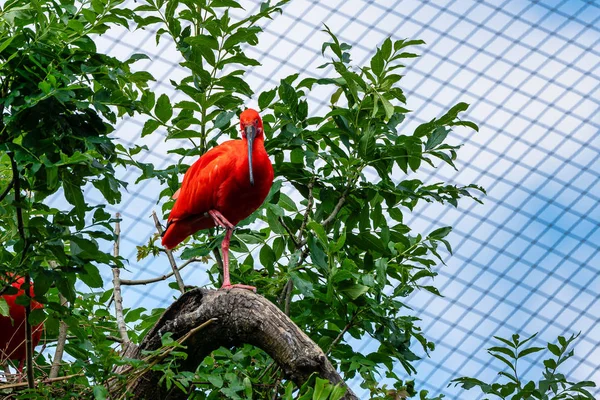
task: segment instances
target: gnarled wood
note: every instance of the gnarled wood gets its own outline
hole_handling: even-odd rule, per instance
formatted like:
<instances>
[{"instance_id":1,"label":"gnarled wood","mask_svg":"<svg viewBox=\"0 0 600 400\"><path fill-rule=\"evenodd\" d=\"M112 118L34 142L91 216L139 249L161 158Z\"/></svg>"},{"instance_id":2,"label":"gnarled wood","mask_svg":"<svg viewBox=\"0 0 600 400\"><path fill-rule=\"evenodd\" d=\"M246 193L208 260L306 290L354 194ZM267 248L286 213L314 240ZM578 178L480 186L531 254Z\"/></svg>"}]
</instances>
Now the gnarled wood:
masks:
<instances>
[{"instance_id":1,"label":"gnarled wood","mask_svg":"<svg viewBox=\"0 0 600 400\"><path fill-rule=\"evenodd\" d=\"M141 358L141 350L155 350L161 347L161 336L167 332L173 332L173 338L180 338L193 329L212 319L217 319L186 341L188 356L182 367L187 370L193 371L210 352L221 346L230 347L247 343L258 347L268 353L281 368L286 377L300 386L308 379L313 372L335 384L340 383L345 384L322 350L281 311L267 299L247 290L238 289L214 291L215 290L195 289L185 293L165 311L157 323L149 332L139 347L132 345L127 346L124 357ZM187 398L187 395L177 388L168 391L158 384L160 373L148 372L129 386L129 390L136 398L153 400L164 399L174 400ZM358 399L349 388L344 399Z\"/></svg>"}]
</instances>

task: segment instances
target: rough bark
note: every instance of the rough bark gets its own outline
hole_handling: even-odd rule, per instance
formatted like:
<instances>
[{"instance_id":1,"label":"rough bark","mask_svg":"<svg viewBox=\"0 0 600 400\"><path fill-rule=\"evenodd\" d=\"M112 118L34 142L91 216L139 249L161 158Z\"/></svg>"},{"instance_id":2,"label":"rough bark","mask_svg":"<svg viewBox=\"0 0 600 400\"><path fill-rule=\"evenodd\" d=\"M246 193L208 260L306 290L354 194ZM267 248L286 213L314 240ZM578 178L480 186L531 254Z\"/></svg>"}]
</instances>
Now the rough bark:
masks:
<instances>
[{"instance_id":1,"label":"rough bark","mask_svg":"<svg viewBox=\"0 0 600 400\"><path fill-rule=\"evenodd\" d=\"M148 333L140 346L130 345L125 350L125 357L140 359L142 350L155 350L161 347L161 336L167 332L172 332L175 339L180 338L193 329L212 319L217 319L184 342L189 356L181 367L192 372L210 352L221 346L232 347L246 343L259 347L271 356L280 367L287 378L299 385L303 384L313 372L335 384L340 383L345 384L322 350L281 311L264 297L244 289L218 290L195 289L185 293L167 309L157 323ZM162 385L158 385L160 373L148 372L129 385L129 392L139 399L165 399L174 400L187 398L187 395L177 388L167 391ZM118 398L123 388L112 387L113 397ZM349 388L344 399L358 399Z\"/></svg>"}]
</instances>

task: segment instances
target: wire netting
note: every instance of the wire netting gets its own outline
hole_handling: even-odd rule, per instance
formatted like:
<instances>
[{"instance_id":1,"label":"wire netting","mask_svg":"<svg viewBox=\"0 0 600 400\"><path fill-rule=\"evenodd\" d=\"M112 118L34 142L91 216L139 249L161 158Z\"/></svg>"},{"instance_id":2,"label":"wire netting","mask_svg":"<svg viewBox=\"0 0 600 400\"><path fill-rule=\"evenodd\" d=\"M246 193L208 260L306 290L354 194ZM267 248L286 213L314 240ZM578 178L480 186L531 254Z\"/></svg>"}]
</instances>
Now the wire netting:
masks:
<instances>
[{"instance_id":1,"label":"wire netting","mask_svg":"<svg viewBox=\"0 0 600 400\"><path fill-rule=\"evenodd\" d=\"M482 398L475 391L463 392L447 385L451 379L467 375L492 382L503 365L484 351L493 345L492 335L529 334L540 332L535 345L556 340L556 336L582 332L573 357L563 372L574 381L591 380L600 383L600 231L600 4L592 0L505 0L396 0L334 0L320 1L292 0L278 17L264 24L259 46L247 52L262 63L244 76L256 94L277 85L280 79L296 71L305 76L325 76L331 71L315 68L322 63L321 45L328 37L321 31L325 22L341 40L353 45L352 56L354 64L365 65L385 37L423 39L427 44L419 49L422 57L409 61L402 84L409 100L408 108L414 110L404 128L408 134L416 125L437 116L460 100L471 104L467 117L480 125L479 134L457 132L453 140L464 145L459 152L458 172L448 167L424 170L425 182L475 183L488 189L483 205L463 200L458 208L429 204L419 207L407 223L418 233L449 225L455 227L449 239L454 247L433 283L445 297L436 297L426 292L414 294L408 301L427 336L438 345L435 351L417 363L417 386L453 399ZM150 216L161 188L150 180L134 185L139 171L123 171L121 177L131 183L122 204L110 211L123 214L121 254L130 261L124 278L145 279L170 271L166 258L136 261L136 246L146 242L155 229ZM180 57L166 37L156 46L155 31L149 29L131 32L111 30L98 40L98 48L120 58L141 51L153 58L143 66L158 79L152 89L179 101L168 80L181 78ZM140 138L143 120L131 119L121 122L115 135L126 144L146 144L152 150L142 158L160 168L174 161L165 151L179 143L165 144L159 134ZM164 285L125 287L126 306L166 307L178 293ZM539 377L542 356L535 354L519 365L525 380ZM183 276L187 284L202 285L208 281L201 265L184 269ZM328 100L317 92L308 94L312 112L320 113ZM258 10L260 2L247 0L238 15ZM368 397L354 381L353 387L362 399ZM357 345L366 350L372 344L367 340Z\"/></svg>"}]
</instances>

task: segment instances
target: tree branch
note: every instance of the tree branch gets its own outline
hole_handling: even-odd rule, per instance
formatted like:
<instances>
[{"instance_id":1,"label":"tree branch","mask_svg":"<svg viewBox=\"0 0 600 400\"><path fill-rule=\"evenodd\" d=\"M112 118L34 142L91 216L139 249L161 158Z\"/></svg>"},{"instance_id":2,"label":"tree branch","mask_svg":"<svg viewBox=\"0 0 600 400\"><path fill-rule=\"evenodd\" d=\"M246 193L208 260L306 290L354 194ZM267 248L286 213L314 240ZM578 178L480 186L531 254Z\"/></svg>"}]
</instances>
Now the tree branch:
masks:
<instances>
[{"instance_id":1,"label":"tree branch","mask_svg":"<svg viewBox=\"0 0 600 400\"><path fill-rule=\"evenodd\" d=\"M173 270L174 275L180 291L185 294L185 286L182 279L180 274L176 263L171 250L165 249L168 258L170 263ZM152 214L158 234L162 236L163 230L155 211L153 211Z\"/></svg>"},{"instance_id":2,"label":"tree branch","mask_svg":"<svg viewBox=\"0 0 600 400\"><path fill-rule=\"evenodd\" d=\"M136 285L144 285L153 283L165 280L169 278L174 275L174 271L169 273L155 278L151 278L143 280L131 280L121 279L121 285L133 286ZM196 258L191 258L178 267L178 271L180 271L190 264L194 262L199 262L203 260Z\"/></svg>"},{"instance_id":3,"label":"tree branch","mask_svg":"<svg viewBox=\"0 0 600 400\"><path fill-rule=\"evenodd\" d=\"M68 330L68 326L65 322L61 320L60 323L58 336L57 340L57 344L49 375L49 378L52 379L58 377L58 375L64 352L64 348L66 343ZM67 302L66 298L61 294L59 292L59 298L61 306L66 306Z\"/></svg>"},{"instance_id":4,"label":"tree branch","mask_svg":"<svg viewBox=\"0 0 600 400\"><path fill-rule=\"evenodd\" d=\"M323 226L326 227L333 221L341 209L346 200L346 198L350 190L350 186L348 186L344 192L342 194L329 217L325 219L322 223Z\"/></svg>"},{"instance_id":5,"label":"tree branch","mask_svg":"<svg viewBox=\"0 0 600 400\"><path fill-rule=\"evenodd\" d=\"M33 370L33 352L32 331L29 319L31 312L31 282L29 273L26 273L24 277L26 288L25 293L29 300L28 304L25 307L25 312L26 322L25 326L26 340L26 367L27 383L29 388L33 389L35 385ZM23 246L21 256L21 265L24 261L28 250L29 244L25 233L24 224L21 201L20 177L17 165L14 158L12 151L9 155L11 163L15 194L15 202L18 230L20 236L23 242Z\"/></svg>"},{"instance_id":6,"label":"tree branch","mask_svg":"<svg viewBox=\"0 0 600 400\"><path fill-rule=\"evenodd\" d=\"M214 247L212 251L219 270L221 273L222 275L223 271L223 263L221 254L219 252L218 248Z\"/></svg>"},{"instance_id":7,"label":"tree branch","mask_svg":"<svg viewBox=\"0 0 600 400\"><path fill-rule=\"evenodd\" d=\"M307 206L303 217L303 221L299 231L297 239L295 240L296 248L302 247L303 235L307 225L310 213L312 211L312 207L314 202L313 187L314 189L314 176L308 185L309 192Z\"/></svg>"},{"instance_id":8,"label":"tree branch","mask_svg":"<svg viewBox=\"0 0 600 400\"><path fill-rule=\"evenodd\" d=\"M116 267L112 268L114 289L113 293L115 308L115 315L120 336L124 344L126 344L130 341L127 332L127 327L124 320L123 302L121 288L120 269ZM113 252L115 257L119 257L120 237L120 217L121 217L120 213L116 213L115 234L116 235Z\"/></svg>"},{"instance_id":9,"label":"tree branch","mask_svg":"<svg viewBox=\"0 0 600 400\"><path fill-rule=\"evenodd\" d=\"M129 346L124 354L125 358L143 359L143 352L161 349L161 336L170 331L175 339L185 337L204 323L213 319L214 322L204 328L201 333L189 335L186 342L187 358L181 362L181 370L194 371L208 354L221 346L230 347L247 343L259 347L269 354L282 370L285 378L293 381L300 387L314 372L334 384L340 384L347 388L345 400L358 399L346 385L320 348L286 316L273 304L261 296L249 291L240 289L220 290L194 289L185 293L167 309L156 324L144 338L139 347L134 345ZM172 400L187 399L187 394L176 388L169 390L159 382L162 376L161 371L149 371L128 385L129 392L133 397L151 400ZM123 395L122 388L116 385L110 389L112 398ZM123 373L126 367L115 372Z\"/></svg>"}]
</instances>

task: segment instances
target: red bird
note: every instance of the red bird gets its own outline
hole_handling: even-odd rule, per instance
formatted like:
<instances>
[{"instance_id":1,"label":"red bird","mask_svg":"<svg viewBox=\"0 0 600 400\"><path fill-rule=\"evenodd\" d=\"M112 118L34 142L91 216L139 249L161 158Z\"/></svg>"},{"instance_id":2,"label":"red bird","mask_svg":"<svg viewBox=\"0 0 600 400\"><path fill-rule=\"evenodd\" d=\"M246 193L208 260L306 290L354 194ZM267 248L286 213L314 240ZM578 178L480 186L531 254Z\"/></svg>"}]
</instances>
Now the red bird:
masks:
<instances>
[{"instance_id":1,"label":"red bird","mask_svg":"<svg viewBox=\"0 0 600 400\"><path fill-rule=\"evenodd\" d=\"M200 230L220 226L226 229L225 237L222 243L223 263L223 289L237 287L255 290L255 288L247 285L231 284L229 274L229 243L235 225L259 208L265 199L272 185L274 174L272 166L264 146L263 124L258 112L252 109L247 109L240 114L240 123L242 139L227 141L213 148L196 161L185 174L181 187L173 196L176 201L168 219L167 226L162 238L162 245L168 249L173 248L187 237Z\"/></svg>"},{"instance_id":2,"label":"red bird","mask_svg":"<svg viewBox=\"0 0 600 400\"><path fill-rule=\"evenodd\" d=\"M13 295L6 294L2 296L8 304L10 317L0 316L0 361L7 360L19 360L19 364L18 371L22 372L24 363L26 358L26 333L25 326L26 322L25 313L25 307L16 303L16 297L25 296L25 292L21 287L25 281L24 277L20 277L11 285L18 290L18 293ZM32 340L34 348L39 344L43 329L43 322L32 327ZM31 310L42 308L42 304L32 300L31 305ZM31 287L31 293L34 297L33 285Z\"/></svg>"}]
</instances>

